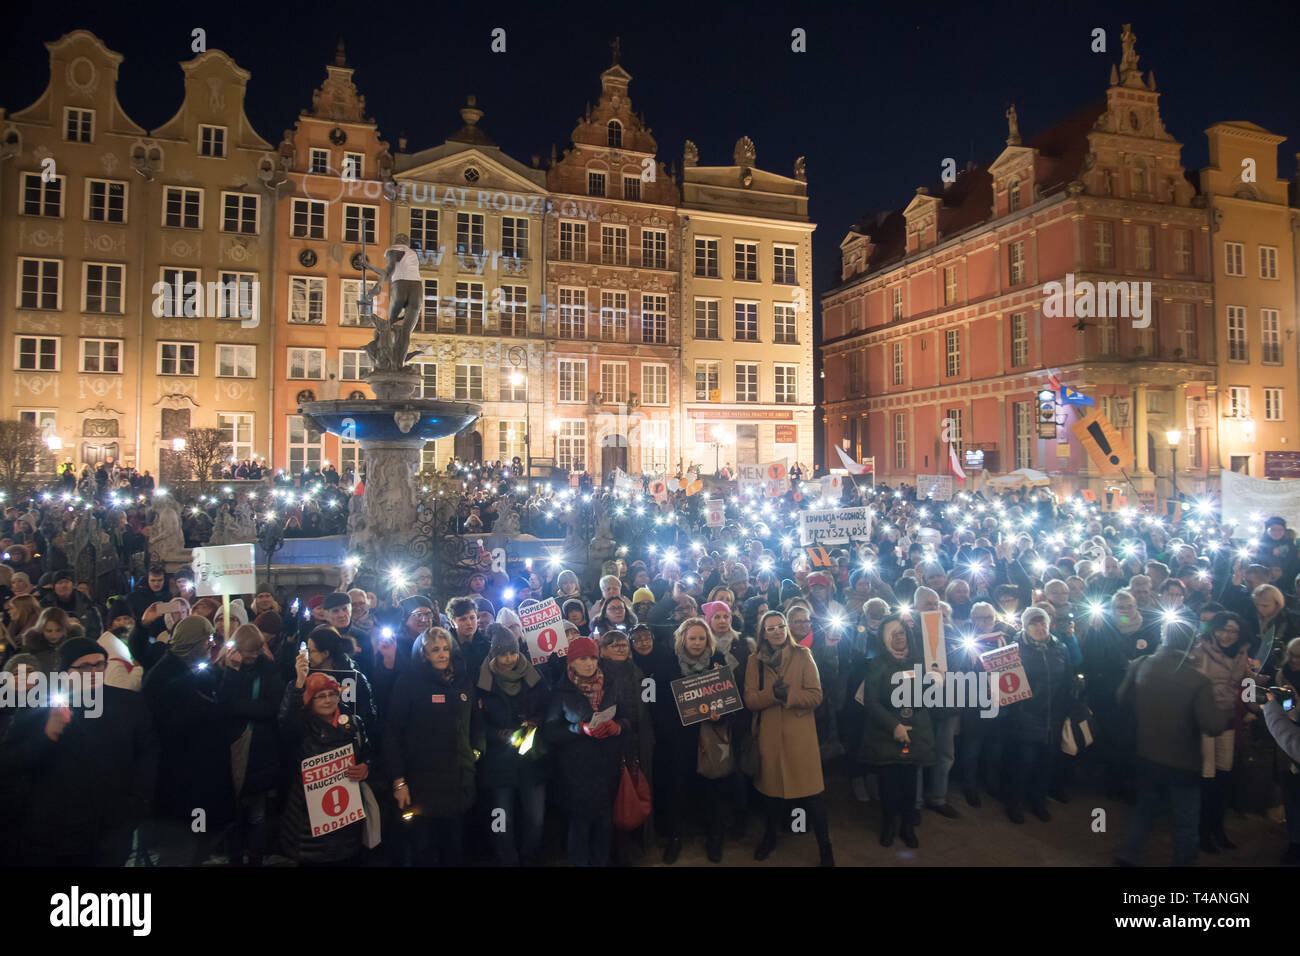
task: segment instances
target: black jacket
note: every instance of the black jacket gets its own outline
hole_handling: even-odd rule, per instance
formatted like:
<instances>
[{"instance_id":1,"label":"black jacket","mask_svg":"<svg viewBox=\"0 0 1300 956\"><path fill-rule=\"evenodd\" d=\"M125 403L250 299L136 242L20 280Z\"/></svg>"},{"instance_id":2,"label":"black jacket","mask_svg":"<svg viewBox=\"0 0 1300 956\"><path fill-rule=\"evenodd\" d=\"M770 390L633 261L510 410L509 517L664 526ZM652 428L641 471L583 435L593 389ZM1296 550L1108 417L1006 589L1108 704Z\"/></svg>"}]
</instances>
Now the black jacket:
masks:
<instances>
[{"instance_id":1,"label":"black jacket","mask_svg":"<svg viewBox=\"0 0 1300 956\"><path fill-rule=\"evenodd\" d=\"M90 639L95 641L104 631L100 614L93 601L75 589L66 603L59 601L52 588L42 600L43 607L57 607L79 622Z\"/></svg>"},{"instance_id":2,"label":"black jacket","mask_svg":"<svg viewBox=\"0 0 1300 956\"><path fill-rule=\"evenodd\" d=\"M546 779L545 748L542 727L551 690L545 678L535 670L536 680L530 685L524 680L518 693L512 696L504 693L485 663L481 668L476 686L478 706L481 712L486 743L478 768L478 784L480 788L517 787L532 785ZM523 757L508 740L526 721L532 721L537 728L533 746Z\"/></svg>"},{"instance_id":3,"label":"black jacket","mask_svg":"<svg viewBox=\"0 0 1300 956\"><path fill-rule=\"evenodd\" d=\"M277 724L277 714L283 695L283 683L276 665L270 658L260 657L251 667L227 668L219 671L218 700L222 712L229 724L229 736L235 741L251 726L252 733L241 795L265 793L278 785L281 764Z\"/></svg>"},{"instance_id":4,"label":"black jacket","mask_svg":"<svg viewBox=\"0 0 1300 956\"><path fill-rule=\"evenodd\" d=\"M619 692L628 685L606 678L600 710L617 704L615 718L622 727L622 734L597 739L583 733L580 725L590 721L594 712L587 697L568 679L568 669L549 700L544 728L546 739L554 753L560 800L570 813L586 815L612 812L626 746L635 746L622 740L636 732L637 698L620 697Z\"/></svg>"},{"instance_id":5,"label":"black jacket","mask_svg":"<svg viewBox=\"0 0 1300 956\"><path fill-rule=\"evenodd\" d=\"M300 690L296 699L286 696L279 715L282 746L287 758L285 781L287 798L280 823L280 844L285 855L301 864L333 863L350 860L358 856L363 845L365 823L358 821L320 836L312 837L301 766L303 761L351 743L356 764L371 764L372 754L363 719L350 717L334 726L323 721L303 708Z\"/></svg>"},{"instance_id":6,"label":"black jacket","mask_svg":"<svg viewBox=\"0 0 1300 956\"><path fill-rule=\"evenodd\" d=\"M1014 739L1050 745L1059 744L1060 728L1069 710L1071 684L1068 666L1068 651L1060 641L1050 636L1047 641L1040 643L1023 634L1018 641L1021 659L1032 696L1009 706L1007 713L1009 731Z\"/></svg>"}]
</instances>

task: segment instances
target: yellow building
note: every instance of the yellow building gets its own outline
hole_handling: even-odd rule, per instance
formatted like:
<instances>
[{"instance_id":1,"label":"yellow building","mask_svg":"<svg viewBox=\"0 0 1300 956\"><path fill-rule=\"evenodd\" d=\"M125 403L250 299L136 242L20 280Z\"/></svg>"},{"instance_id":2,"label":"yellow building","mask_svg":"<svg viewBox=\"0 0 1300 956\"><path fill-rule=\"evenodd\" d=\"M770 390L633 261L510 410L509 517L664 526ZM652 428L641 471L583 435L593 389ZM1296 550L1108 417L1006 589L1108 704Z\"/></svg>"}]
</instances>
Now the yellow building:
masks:
<instances>
[{"instance_id":1,"label":"yellow building","mask_svg":"<svg viewBox=\"0 0 1300 956\"><path fill-rule=\"evenodd\" d=\"M1201 172L1201 188L1211 204L1218 372L1219 457L1223 468L1264 478L1266 452L1300 452L1300 406L1297 399L1297 300L1295 236L1296 212L1288 206L1288 183L1277 176L1277 147L1286 140L1250 122L1224 122L1207 129L1210 165Z\"/></svg>"},{"instance_id":2,"label":"yellow building","mask_svg":"<svg viewBox=\"0 0 1300 956\"><path fill-rule=\"evenodd\" d=\"M719 464L757 463L783 459L812 467L814 440L811 235L816 226L808 220L807 189L802 157L795 162L793 177L756 169L754 144L745 136L737 143L731 166L701 167L695 145L688 141L685 148L680 215L683 239L682 290L683 313L682 356L683 460L713 470Z\"/></svg>"}]
</instances>

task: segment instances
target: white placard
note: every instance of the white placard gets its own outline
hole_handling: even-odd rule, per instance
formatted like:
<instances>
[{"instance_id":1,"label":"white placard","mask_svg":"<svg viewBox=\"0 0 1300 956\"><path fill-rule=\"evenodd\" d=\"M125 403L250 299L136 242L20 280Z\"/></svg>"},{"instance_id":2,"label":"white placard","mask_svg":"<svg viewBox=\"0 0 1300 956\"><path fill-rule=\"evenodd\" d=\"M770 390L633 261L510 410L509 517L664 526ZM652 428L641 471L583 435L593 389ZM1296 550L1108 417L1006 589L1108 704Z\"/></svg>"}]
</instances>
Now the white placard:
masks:
<instances>
[{"instance_id":1,"label":"white placard","mask_svg":"<svg viewBox=\"0 0 1300 956\"><path fill-rule=\"evenodd\" d=\"M923 500L929 497L936 501L948 501L952 499L954 491L952 475L925 475L917 474L916 479L916 494L918 500Z\"/></svg>"},{"instance_id":2,"label":"white placard","mask_svg":"<svg viewBox=\"0 0 1300 956\"><path fill-rule=\"evenodd\" d=\"M301 770L312 837L318 837L365 819L365 813L359 783L346 778L346 770L355 763L353 747L350 743L339 748L301 761Z\"/></svg>"},{"instance_id":3,"label":"white placard","mask_svg":"<svg viewBox=\"0 0 1300 956\"><path fill-rule=\"evenodd\" d=\"M776 498L790 491L790 483L786 458L781 460L760 464L740 463L737 467L737 479L742 496L751 489L758 497Z\"/></svg>"},{"instance_id":4,"label":"white placard","mask_svg":"<svg viewBox=\"0 0 1300 956\"><path fill-rule=\"evenodd\" d=\"M725 523L725 501L718 499L711 499L705 502L706 524L709 527L722 527Z\"/></svg>"},{"instance_id":5,"label":"white placard","mask_svg":"<svg viewBox=\"0 0 1300 956\"><path fill-rule=\"evenodd\" d=\"M220 546L200 547L192 549L191 565L195 576L195 593L200 596L253 594L257 592L255 550L252 542Z\"/></svg>"},{"instance_id":6,"label":"white placard","mask_svg":"<svg viewBox=\"0 0 1300 956\"><path fill-rule=\"evenodd\" d=\"M554 653L562 657L566 655L568 642L567 629L563 626L561 610L553 598L520 608L519 615L531 662L535 665L543 663Z\"/></svg>"},{"instance_id":7,"label":"white placard","mask_svg":"<svg viewBox=\"0 0 1300 956\"><path fill-rule=\"evenodd\" d=\"M801 544L806 545L817 542L834 541L865 540L871 537L873 514L867 506L849 508L807 511L799 511L799 531Z\"/></svg>"},{"instance_id":8,"label":"white placard","mask_svg":"<svg viewBox=\"0 0 1300 956\"><path fill-rule=\"evenodd\" d=\"M1221 470L1222 517L1225 524L1234 520L1238 523L1234 536L1253 540L1263 534L1262 521L1276 515L1285 518L1289 527L1300 527L1300 480L1271 480L1251 477L1226 470ZM1250 515L1258 513L1263 517L1253 521Z\"/></svg>"}]
</instances>

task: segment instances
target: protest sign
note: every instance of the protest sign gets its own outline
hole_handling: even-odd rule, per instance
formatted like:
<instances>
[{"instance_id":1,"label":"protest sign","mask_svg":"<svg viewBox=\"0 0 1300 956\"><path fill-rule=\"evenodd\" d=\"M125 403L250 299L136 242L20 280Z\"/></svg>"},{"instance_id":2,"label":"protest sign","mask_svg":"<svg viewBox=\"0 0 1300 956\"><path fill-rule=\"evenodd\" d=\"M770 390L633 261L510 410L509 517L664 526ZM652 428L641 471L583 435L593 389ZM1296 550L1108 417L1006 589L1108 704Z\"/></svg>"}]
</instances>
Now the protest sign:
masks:
<instances>
[{"instance_id":1,"label":"protest sign","mask_svg":"<svg viewBox=\"0 0 1300 956\"><path fill-rule=\"evenodd\" d=\"M614 480L613 485L615 494L621 496L633 496L639 494L642 490L640 482L622 471L621 469L616 469L614 473Z\"/></svg>"},{"instance_id":2,"label":"protest sign","mask_svg":"<svg viewBox=\"0 0 1300 956\"><path fill-rule=\"evenodd\" d=\"M720 499L710 499L705 502L706 525L709 527L722 527L725 523L725 501Z\"/></svg>"},{"instance_id":3,"label":"protest sign","mask_svg":"<svg viewBox=\"0 0 1300 956\"><path fill-rule=\"evenodd\" d=\"M800 543L805 546L816 542L831 541L865 540L870 538L872 526L872 512L865 506L848 508L798 512Z\"/></svg>"},{"instance_id":4,"label":"protest sign","mask_svg":"<svg viewBox=\"0 0 1300 956\"><path fill-rule=\"evenodd\" d=\"M1133 466L1134 452L1119 431L1100 409L1094 409L1087 418L1080 418L1070 426L1070 430L1083 447L1103 476L1121 475Z\"/></svg>"},{"instance_id":5,"label":"protest sign","mask_svg":"<svg viewBox=\"0 0 1300 956\"><path fill-rule=\"evenodd\" d=\"M202 596L255 594L257 590L254 543L242 543L221 546L199 547L192 549L191 563L195 576L195 595Z\"/></svg>"},{"instance_id":6,"label":"protest sign","mask_svg":"<svg viewBox=\"0 0 1300 956\"><path fill-rule=\"evenodd\" d=\"M812 568L817 569L829 569L835 566L826 549L819 545L810 545L804 549Z\"/></svg>"},{"instance_id":7,"label":"protest sign","mask_svg":"<svg viewBox=\"0 0 1300 956\"><path fill-rule=\"evenodd\" d=\"M1251 515L1258 514L1265 518L1276 515L1285 518L1290 527L1300 526L1300 480L1272 480L1255 478L1227 470L1221 470L1222 521L1226 524L1236 521L1240 529L1236 535L1240 537L1253 537L1261 533L1260 519L1252 520Z\"/></svg>"},{"instance_id":8,"label":"protest sign","mask_svg":"<svg viewBox=\"0 0 1300 956\"><path fill-rule=\"evenodd\" d=\"M755 496L773 498L787 493L791 488L785 459L762 464L742 463L737 465L737 479L742 496L751 491Z\"/></svg>"},{"instance_id":9,"label":"protest sign","mask_svg":"<svg viewBox=\"0 0 1300 956\"><path fill-rule=\"evenodd\" d=\"M353 747L350 743L341 747L301 761L301 770L312 837L318 837L363 820L365 813L359 783L346 778L346 770L355 764Z\"/></svg>"},{"instance_id":10,"label":"protest sign","mask_svg":"<svg viewBox=\"0 0 1300 956\"><path fill-rule=\"evenodd\" d=\"M842 493L844 479L842 475L825 475L820 480L820 489L822 497L834 500L838 500Z\"/></svg>"},{"instance_id":11,"label":"protest sign","mask_svg":"<svg viewBox=\"0 0 1300 956\"><path fill-rule=\"evenodd\" d=\"M561 610L553 598L539 602L526 604L518 610L531 663L535 665L544 663L553 652L562 657L566 656L568 641L567 632L563 626Z\"/></svg>"},{"instance_id":12,"label":"protest sign","mask_svg":"<svg viewBox=\"0 0 1300 956\"><path fill-rule=\"evenodd\" d=\"M999 693L999 708L1033 697L1020 657L1019 644L1012 643L986 652L979 656L982 668L991 674L996 674Z\"/></svg>"},{"instance_id":13,"label":"protest sign","mask_svg":"<svg viewBox=\"0 0 1300 956\"><path fill-rule=\"evenodd\" d=\"M936 501L948 501L952 499L954 491L953 484L953 475L927 475L917 474L916 479L916 493L919 500L929 497Z\"/></svg>"},{"instance_id":14,"label":"protest sign","mask_svg":"<svg viewBox=\"0 0 1300 956\"><path fill-rule=\"evenodd\" d=\"M933 671L946 672L947 666L943 616L941 612L921 612L922 639L926 674Z\"/></svg>"},{"instance_id":15,"label":"protest sign","mask_svg":"<svg viewBox=\"0 0 1300 956\"><path fill-rule=\"evenodd\" d=\"M742 709L740 692L736 685L730 666L723 666L672 681L671 687L683 726L688 726L709 719L710 710L715 710L722 716Z\"/></svg>"}]
</instances>

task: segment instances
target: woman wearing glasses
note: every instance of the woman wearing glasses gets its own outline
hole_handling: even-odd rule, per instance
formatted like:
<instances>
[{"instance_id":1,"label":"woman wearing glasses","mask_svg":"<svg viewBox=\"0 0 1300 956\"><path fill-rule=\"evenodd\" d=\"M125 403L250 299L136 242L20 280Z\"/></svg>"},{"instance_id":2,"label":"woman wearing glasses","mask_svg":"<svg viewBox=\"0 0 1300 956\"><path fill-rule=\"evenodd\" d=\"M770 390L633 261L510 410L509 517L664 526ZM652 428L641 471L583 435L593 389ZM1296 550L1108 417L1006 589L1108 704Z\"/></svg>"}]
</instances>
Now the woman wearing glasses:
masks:
<instances>
[{"instance_id":1,"label":"woman wearing glasses","mask_svg":"<svg viewBox=\"0 0 1300 956\"><path fill-rule=\"evenodd\" d=\"M1242 620L1232 612L1220 612L1213 617L1194 652L1198 670L1211 680L1218 707L1229 712L1233 712L1248 668L1248 638L1242 636ZM1235 728L1230 727L1217 736L1202 735L1202 787L1200 833L1200 847L1203 852L1217 854L1220 849L1234 850L1237 846L1227 837L1224 827L1234 756Z\"/></svg>"}]
</instances>

